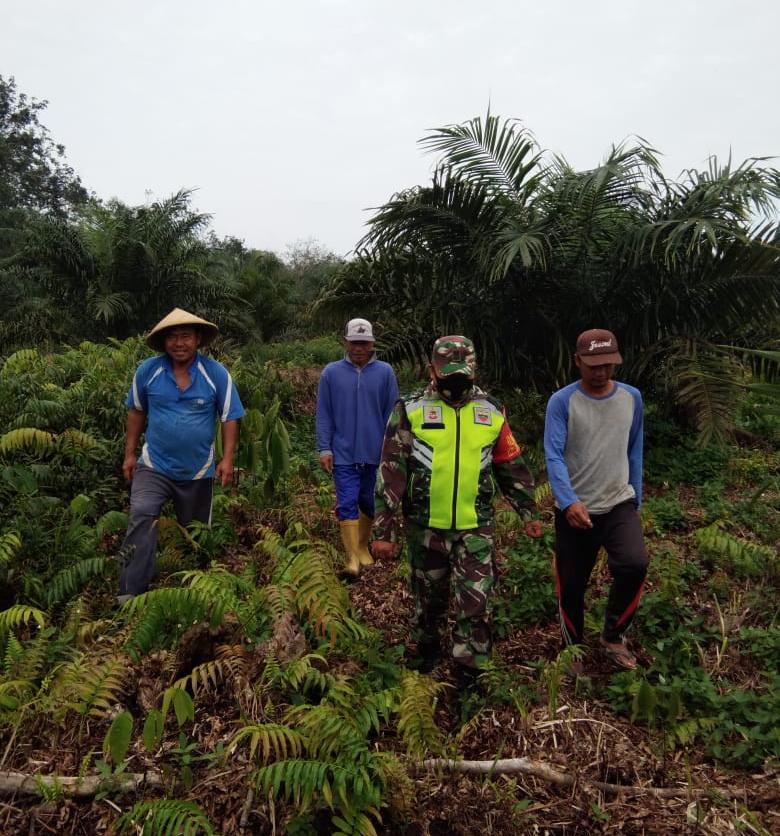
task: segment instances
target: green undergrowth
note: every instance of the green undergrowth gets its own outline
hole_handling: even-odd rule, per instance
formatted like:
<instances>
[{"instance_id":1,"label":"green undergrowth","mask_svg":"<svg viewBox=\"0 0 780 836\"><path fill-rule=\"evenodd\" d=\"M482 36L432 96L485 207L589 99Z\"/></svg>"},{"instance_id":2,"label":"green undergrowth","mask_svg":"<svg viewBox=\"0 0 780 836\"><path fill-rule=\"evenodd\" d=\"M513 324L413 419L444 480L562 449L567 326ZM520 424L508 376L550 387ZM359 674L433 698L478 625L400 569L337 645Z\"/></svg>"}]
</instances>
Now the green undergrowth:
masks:
<instances>
[{"instance_id":1,"label":"green undergrowth","mask_svg":"<svg viewBox=\"0 0 780 836\"><path fill-rule=\"evenodd\" d=\"M289 832L373 833L383 827L397 833L416 817L409 765L429 755L456 755L462 725L445 735L437 716L447 704L445 685L406 669L401 651L360 620L337 573L341 558L332 546L333 487L314 454L311 407L316 378L294 364L322 359L314 347L262 352L235 362L235 376L249 411L237 456L241 479L231 491L216 490L212 526L179 526L167 511L159 521L160 553L155 588L117 609L115 598L118 554L126 522L127 493L119 472L126 391L134 366L147 352L138 340L101 346L86 344L51 355L18 351L0 367L0 571L4 599L0 612L0 731L7 768L24 764L19 746L67 751L81 774L101 776L101 792L112 795L124 771L160 770L166 798L144 798L115 822L119 832L132 832L150 822L162 832L211 832L217 829L198 805L198 786L215 770L230 770L260 797L277 799ZM780 655L777 546L780 509L777 450L739 447L701 448L665 428L668 448L648 450L648 493L642 517L653 562L631 640L645 663L638 671L593 677L587 693L644 730L662 757L681 750L739 769L754 770L780 756L776 718L780 715L776 662ZM493 611L499 638L552 629L556 619L549 489L542 475L537 491L546 525L541 539L529 539L515 513L500 509L496 523L501 578ZM463 718L502 704L524 717L537 710L555 717L567 668L585 650L575 647L562 655L526 659L520 667L495 653ZM586 626L595 637L604 605L604 568L598 566ZM538 399L515 398L516 414L538 412ZM528 456L539 473L541 451L529 439ZM218 717L221 734L208 734Z\"/></svg>"}]
</instances>

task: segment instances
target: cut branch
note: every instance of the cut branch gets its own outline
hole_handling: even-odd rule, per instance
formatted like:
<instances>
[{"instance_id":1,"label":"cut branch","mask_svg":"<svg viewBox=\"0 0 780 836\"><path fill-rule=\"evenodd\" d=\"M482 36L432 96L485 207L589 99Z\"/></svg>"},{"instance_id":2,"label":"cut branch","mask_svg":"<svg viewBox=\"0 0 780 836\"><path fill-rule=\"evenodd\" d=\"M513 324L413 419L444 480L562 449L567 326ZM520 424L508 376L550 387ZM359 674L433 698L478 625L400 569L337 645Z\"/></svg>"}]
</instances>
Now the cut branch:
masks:
<instances>
[{"instance_id":1,"label":"cut branch","mask_svg":"<svg viewBox=\"0 0 780 836\"><path fill-rule=\"evenodd\" d=\"M94 796L100 791L110 791L121 793L134 791L143 787L152 788L159 788L163 786L161 773L149 771L144 773L132 773L120 775L107 779L101 776L85 776L32 775L16 772L0 771L0 795L42 795L47 792L60 792L67 796L77 798L86 798Z\"/></svg>"},{"instance_id":2,"label":"cut branch","mask_svg":"<svg viewBox=\"0 0 780 836\"><path fill-rule=\"evenodd\" d=\"M707 791L686 786L662 788L650 786L622 785L584 779L578 776L563 773L542 762L523 758L499 759L490 761L476 761L435 758L426 760L421 763L422 768L429 770L444 769L469 774L513 774L520 773L530 775L560 786L572 786L576 784L597 789L610 794L645 794L663 798L689 797L703 794ZM730 798L733 794L719 788L717 793Z\"/></svg>"}]
</instances>

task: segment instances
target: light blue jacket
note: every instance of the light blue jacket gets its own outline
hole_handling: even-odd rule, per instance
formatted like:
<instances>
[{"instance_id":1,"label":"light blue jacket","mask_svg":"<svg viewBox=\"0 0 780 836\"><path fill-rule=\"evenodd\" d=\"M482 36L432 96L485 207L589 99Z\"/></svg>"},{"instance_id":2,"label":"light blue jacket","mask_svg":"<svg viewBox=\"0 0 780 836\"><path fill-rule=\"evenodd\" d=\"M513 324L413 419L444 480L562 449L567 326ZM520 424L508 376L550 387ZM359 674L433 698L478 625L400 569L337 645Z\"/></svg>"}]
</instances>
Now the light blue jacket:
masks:
<instances>
[{"instance_id":1,"label":"light blue jacket","mask_svg":"<svg viewBox=\"0 0 780 836\"><path fill-rule=\"evenodd\" d=\"M398 387L394 372L389 364L374 358L361 368L345 358L326 365L320 379L317 398L316 421L316 440L318 453L332 452L335 466L359 463L379 465L385 427L393 407L398 398Z\"/></svg>"}]
</instances>

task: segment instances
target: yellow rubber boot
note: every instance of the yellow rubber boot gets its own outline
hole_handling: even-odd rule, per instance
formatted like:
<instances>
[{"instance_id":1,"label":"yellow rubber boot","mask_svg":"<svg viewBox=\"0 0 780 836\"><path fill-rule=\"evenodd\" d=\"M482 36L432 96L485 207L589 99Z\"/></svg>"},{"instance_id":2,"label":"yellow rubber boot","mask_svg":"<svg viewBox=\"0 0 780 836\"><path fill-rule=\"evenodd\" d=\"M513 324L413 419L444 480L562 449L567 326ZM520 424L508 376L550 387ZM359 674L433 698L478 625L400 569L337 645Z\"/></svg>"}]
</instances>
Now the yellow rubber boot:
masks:
<instances>
[{"instance_id":1,"label":"yellow rubber boot","mask_svg":"<svg viewBox=\"0 0 780 836\"><path fill-rule=\"evenodd\" d=\"M373 565L374 561L369 549L370 538L373 525L373 519L360 512L359 521L359 546L358 555L361 566Z\"/></svg>"},{"instance_id":2,"label":"yellow rubber boot","mask_svg":"<svg viewBox=\"0 0 780 836\"><path fill-rule=\"evenodd\" d=\"M360 525L358 520L343 520L339 522L341 536L346 558L343 570L344 574L355 578L359 576L360 570L359 545L360 541Z\"/></svg>"}]
</instances>

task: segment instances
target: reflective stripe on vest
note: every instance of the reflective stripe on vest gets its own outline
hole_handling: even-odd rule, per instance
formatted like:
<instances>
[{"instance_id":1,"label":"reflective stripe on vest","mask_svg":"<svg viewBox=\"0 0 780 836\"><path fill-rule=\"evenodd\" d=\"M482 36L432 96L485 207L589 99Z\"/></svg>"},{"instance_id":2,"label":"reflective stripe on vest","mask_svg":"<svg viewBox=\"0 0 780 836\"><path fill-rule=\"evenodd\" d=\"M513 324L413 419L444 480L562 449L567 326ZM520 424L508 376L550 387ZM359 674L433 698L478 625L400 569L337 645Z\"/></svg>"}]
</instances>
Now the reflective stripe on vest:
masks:
<instances>
[{"instance_id":1,"label":"reflective stripe on vest","mask_svg":"<svg viewBox=\"0 0 780 836\"><path fill-rule=\"evenodd\" d=\"M504 423L504 416L490 401L483 399L472 400L460 408L455 409L442 400L420 399L407 404L406 409L413 437L412 456L420 464L430 471L430 507L429 526L433 528L464 530L478 527L476 503L481 473L490 469L492 462L492 449Z\"/></svg>"}]
</instances>

